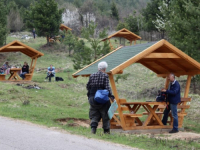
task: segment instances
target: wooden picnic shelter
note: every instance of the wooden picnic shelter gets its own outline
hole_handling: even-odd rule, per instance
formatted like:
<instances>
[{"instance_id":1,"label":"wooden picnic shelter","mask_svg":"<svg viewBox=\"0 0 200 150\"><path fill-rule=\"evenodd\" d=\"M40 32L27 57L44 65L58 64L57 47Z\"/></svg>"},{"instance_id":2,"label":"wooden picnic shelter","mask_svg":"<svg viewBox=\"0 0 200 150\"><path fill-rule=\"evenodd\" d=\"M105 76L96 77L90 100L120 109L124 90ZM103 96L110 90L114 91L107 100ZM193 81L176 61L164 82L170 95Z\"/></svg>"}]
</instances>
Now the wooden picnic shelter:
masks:
<instances>
[{"instance_id":1,"label":"wooden picnic shelter","mask_svg":"<svg viewBox=\"0 0 200 150\"><path fill-rule=\"evenodd\" d=\"M63 24L61 24L59 29L63 31L66 30L66 33L69 29L71 32L72 29L68 27Z\"/></svg>"},{"instance_id":2,"label":"wooden picnic shelter","mask_svg":"<svg viewBox=\"0 0 200 150\"><path fill-rule=\"evenodd\" d=\"M184 118L187 114L186 110L190 107L189 103L192 99L188 97L191 80L191 77L195 75L200 74L200 64L192 58L165 40L159 40L161 41L134 45L132 46L120 47L87 66L73 74L74 79L79 76L87 77L98 70L98 63L102 61L107 61L108 65L106 72L109 76L109 78L112 90L119 107L117 113L115 113L111 121L111 128L114 129L122 128L124 130L152 129L167 129L172 128L173 119L170 113L167 125L163 125L162 120L164 110L166 106L166 102L158 102L154 101L148 102L127 102L125 98L120 98L118 94L114 79L114 75L118 74L122 74L124 69L131 65L135 63L139 63L152 71L157 74L157 77L165 78L165 88L167 89L169 84L169 80L167 78L168 74L172 72L178 77L186 75L187 79L184 95L181 99L181 101L178 105L179 128L182 128Z\"/></svg>"},{"instance_id":3,"label":"wooden picnic shelter","mask_svg":"<svg viewBox=\"0 0 200 150\"><path fill-rule=\"evenodd\" d=\"M21 42L16 40L0 48L0 53L13 52L20 52L26 55L31 58L31 64L29 66L29 73L27 74L25 74L25 81L31 81L32 79L32 78L36 64L38 58L44 55L44 54L26 45ZM8 81L21 81L21 79L18 74L21 70L21 68L11 68L10 71L10 78L9 76ZM0 77L0 81L6 81L5 74L1 74ZM23 61L22 59L21 61Z\"/></svg>"},{"instance_id":4,"label":"wooden picnic shelter","mask_svg":"<svg viewBox=\"0 0 200 150\"><path fill-rule=\"evenodd\" d=\"M133 41L134 41L134 45L135 45L137 40L141 39L141 37L132 32L125 28L124 28L111 35L106 38L105 37L102 41L110 40L109 41L109 42L111 50L113 50L114 49L111 43L110 39L114 37L120 37L120 41L122 37L123 38L127 39L130 43L131 46Z\"/></svg>"}]
</instances>

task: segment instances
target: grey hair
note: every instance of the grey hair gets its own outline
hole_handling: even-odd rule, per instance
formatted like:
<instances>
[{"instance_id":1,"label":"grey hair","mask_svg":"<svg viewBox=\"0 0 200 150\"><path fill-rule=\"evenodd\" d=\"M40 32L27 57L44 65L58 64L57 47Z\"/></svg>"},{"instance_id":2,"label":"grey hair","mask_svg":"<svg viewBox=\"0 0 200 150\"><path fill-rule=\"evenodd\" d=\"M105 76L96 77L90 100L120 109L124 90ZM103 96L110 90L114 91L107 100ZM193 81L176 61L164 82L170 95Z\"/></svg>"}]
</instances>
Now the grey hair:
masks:
<instances>
[{"instance_id":1,"label":"grey hair","mask_svg":"<svg viewBox=\"0 0 200 150\"><path fill-rule=\"evenodd\" d=\"M103 70L107 68L108 66L107 62L103 61L98 64L98 68L99 70Z\"/></svg>"},{"instance_id":2,"label":"grey hair","mask_svg":"<svg viewBox=\"0 0 200 150\"><path fill-rule=\"evenodd\" d=\"M169 74L175 78L175 74L173 73L171 73Z\"/></svg>"}]
</instances>

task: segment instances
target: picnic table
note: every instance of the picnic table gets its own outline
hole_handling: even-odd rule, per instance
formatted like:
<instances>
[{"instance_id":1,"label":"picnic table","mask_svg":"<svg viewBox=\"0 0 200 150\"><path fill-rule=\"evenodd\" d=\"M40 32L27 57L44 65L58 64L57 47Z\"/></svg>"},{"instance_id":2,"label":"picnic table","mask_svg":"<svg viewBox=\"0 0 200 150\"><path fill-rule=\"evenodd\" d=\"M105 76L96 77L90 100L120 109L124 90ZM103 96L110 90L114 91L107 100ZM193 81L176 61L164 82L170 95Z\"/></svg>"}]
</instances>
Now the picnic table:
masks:
<instances>
[{"instance_id":1,"label":"picnic table","mask_svg":"<svg viewBox=\"0 0 200 150\"><path fill-rule=\"evenodd\" d=\"M10 71L10 77L7 79L11 81L13 80L14 81L20 81L21 79L21 78L18 74L21 70L21 68L11 68Z\"/></svg>"},{"instance_id":2,"label":"picnic table","mask_svg":"<svg viewBox=\"0 0 200 150\"><path fill-rule=\"evenodd\" d=\"M128 102L124 99L119 99L120 105L121 113L115 113L113 118L111 121L111 128L120 128L123 126L123 129L128 130L148 129L155 129L172 128L173 119L171 113L169 115L170 119L167 123L167 125L163 125L162 120L163 116L163 112L167 105L166 102L146 101L148 102ZM187 109L191 106L186 103L191 101L191 98L181 98L181 102L177 105L179 121L179 127L182 127L183 117L187 115L187 114L184 109ZM119 120L120 117L120 122Z\"/></svg>"}]
</instances>

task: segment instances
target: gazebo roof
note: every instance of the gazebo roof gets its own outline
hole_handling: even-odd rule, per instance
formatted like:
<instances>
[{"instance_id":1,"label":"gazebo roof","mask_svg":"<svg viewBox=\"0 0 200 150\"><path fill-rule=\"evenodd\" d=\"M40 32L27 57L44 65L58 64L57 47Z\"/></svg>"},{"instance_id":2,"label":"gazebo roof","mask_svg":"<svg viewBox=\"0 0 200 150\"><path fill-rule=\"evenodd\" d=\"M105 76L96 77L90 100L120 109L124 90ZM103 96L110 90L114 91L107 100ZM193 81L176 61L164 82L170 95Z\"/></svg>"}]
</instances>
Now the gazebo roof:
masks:
<instances>
[{"instance_id":1,"label":"gazebo roof","mask_svg":"<svg viewBox=\"0 0 200 150\"><path fill-rule=\"evenodd\" d=\"M102 40L103 41L104 41L113 37L122 37L130 41L133 41L141 39L141 37L132 32L125 28L122 29L113 34Z\"/></svg>"},{"instance_id":2,"label":"gazebo roof","mask_svg":"<svg viewBox=\"0 0 200 150\"><path fill-rule=\"evenodd\" d=\"M43 56L44 54L24 44L19 41L16 40L0 48L0 52L19 52L23 53L28 56L32 58L37 58Z\"/></svg>"},{"instance_id":3,"label":"gazebo roof","mask_svg":"<svg viewBox=\"0 0 200 150\"><path fill-rule=\"evenodd\" d=\"M63 24L60 25L60 30L64 30L65 28L66 32L68 30L72 30L72 29L68 27Z\"/></svg>"},{"instance_id":4,"label":"gazebo roof","mask_svg":"<svg viewBox=\"0 0 200 150\"><path fill-rule=\"evenodd\" d=\"M134 63L140 63L151 70L157 74L157 76L164 77L165 77L171 72L173 72L176 76L187 75L193 75L200 74L200 63L199 63L177 48L165 40L161 40L157 42L152 42L144 44L140 44L132 46L120 47L117 49L109 53L103 57L87 66L73 74L73 77L84 76L88 76L93 73L97 71L98 62L105 61L108 63L107 73L113 74L118 74L123 73L123 70Z\"/></svg>"}]
</instances>

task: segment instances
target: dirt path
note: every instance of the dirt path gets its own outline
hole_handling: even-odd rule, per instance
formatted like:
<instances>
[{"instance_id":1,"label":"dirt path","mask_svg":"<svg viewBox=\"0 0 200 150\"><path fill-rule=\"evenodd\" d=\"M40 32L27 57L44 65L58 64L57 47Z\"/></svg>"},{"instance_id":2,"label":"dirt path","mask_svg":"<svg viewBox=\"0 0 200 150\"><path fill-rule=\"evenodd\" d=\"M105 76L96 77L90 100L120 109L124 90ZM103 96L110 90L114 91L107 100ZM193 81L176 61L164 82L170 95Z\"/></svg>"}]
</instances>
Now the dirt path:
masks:
<instances>
[{"instance_id":1,"label":"dirt path","mask_svg":"<svg viewBox=\"0 0 200 150\"><path fill-rule=\"evenodd\" d=\"M132 150L130 149L138 150L133 148L125 146L119 144L115 144L99 140L91 139L89 139L85 137L74 135L72 135L68 133L51 129L41 126L36 125L22 121L11 119L3 117L0 117L0 149L3 150L68 150L66 149L75 150L109 150Z\"/></svg>"}]
</instances>

